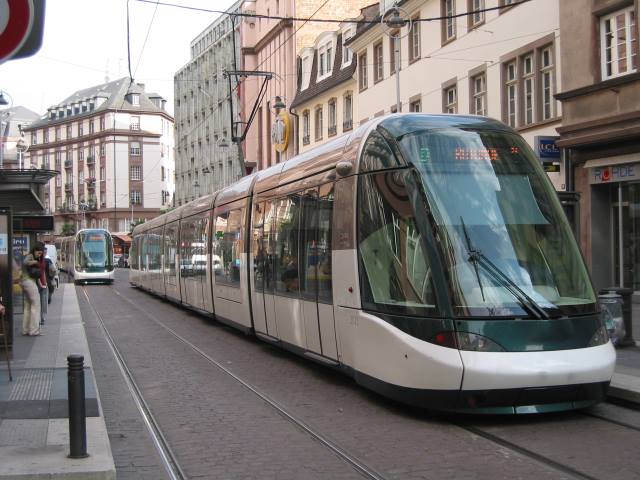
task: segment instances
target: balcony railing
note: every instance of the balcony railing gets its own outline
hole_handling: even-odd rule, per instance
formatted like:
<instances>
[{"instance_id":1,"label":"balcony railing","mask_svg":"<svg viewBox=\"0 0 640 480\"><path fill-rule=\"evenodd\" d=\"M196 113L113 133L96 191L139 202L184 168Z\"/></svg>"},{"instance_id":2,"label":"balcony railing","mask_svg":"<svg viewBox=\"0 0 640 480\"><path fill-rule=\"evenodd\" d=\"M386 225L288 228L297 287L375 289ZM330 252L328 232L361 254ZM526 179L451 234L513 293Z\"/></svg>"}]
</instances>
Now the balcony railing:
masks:
<instances>
[{"instance_id":1,"label":"balcony railing","mask_svg":"<svg viewBox=\"0 0 640 480\"><path fill-rule=\"evenodd\" d=\"M65 183L65 190L69 191L72 190L73 190L73 183Z\"/></svg>"},{"instance_id":2,"label":"balcony railing","mask_svg":"<svg viewBox=\"0 0 640 480\"><path fill-rule=\"evenodd\" d=\"M64 167L67 168L72 168L73 166L73 161L71 160L65 160L64 163Z\"/></svg>"},{"instance_id":3,"label":"balcony railing","mask_svg":"<svg viewBox=\"0 0 640 480\"><path fill-rule=\"evenodd\" d=\"M86 163L87 165L91 165L95 163L95 157L94 155L90 155L86 157Z\"/></svg>"},{"instance_id":4,"label":"balcony railing","mask_svg":"<svg viewBox=\"0 0 640 480\"><path fill-rule=\"evenodd\" d=\"M310 141L310 135L304 135L303 138L303 145L309 145Z\"/></svg>"},{"instance_id":5,"label":"balcony railing","mask_svg":"<svg viewBox=\"0 0 640 480\"><path fill-rule=\"evenodd\" d=\"M328 127L328 136L335 136L337 133L337 126L335 125Z\"/></svg>"},{"instance_id":6,"label":"balcony railing","mask_svg":"<svg viewBox=\"0 0 640 480\"><path fill-rule=\"evenodd\" d=\"M139 131L140 129L140 125L137 123L134 123L130 124L130 130L135 131Z\"/></svg>"},{"instance_id":7,"label":"balcony railing","mask_svg":"<svg viewBox=\"0 0 640 480\"><path fill-rule=\"evenodd\" d=\"M352 129L353 127L353 122L351 119L343 122L343 131L347 131Z\"/></svg>"}]
</instances>

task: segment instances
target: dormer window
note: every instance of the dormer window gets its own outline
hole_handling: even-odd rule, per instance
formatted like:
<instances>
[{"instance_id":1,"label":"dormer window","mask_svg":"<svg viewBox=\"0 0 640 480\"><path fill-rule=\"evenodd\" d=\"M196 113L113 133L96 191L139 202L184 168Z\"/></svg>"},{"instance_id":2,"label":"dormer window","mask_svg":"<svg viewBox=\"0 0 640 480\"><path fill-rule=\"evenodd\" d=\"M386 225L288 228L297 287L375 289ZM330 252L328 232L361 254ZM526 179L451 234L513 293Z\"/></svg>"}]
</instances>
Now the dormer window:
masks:
<instances>
[{"instance_id":1,"label":"dormer window","mask_svg":"<svg viewBox=\"0 0 640 480\"><path fill-rule=\"evenodd\" d=\"M350 48L344 44L355 34L352 28L343 31L342 37L342 66L344 67L350 65L353 59L353 54Z\"/></svg>"},{"instance_id":2,"label":"dormer window","mask_svg":"<svg viewBox=\"0 0 640 480\"><path fill-rule=\"evenodd\" d=\"M312 67L313 55L314 52L312 48L305 48L301 53L301 81L300 90L302 91L309 87Z\"/></svg>"},{"instance_id":3,"label":"dormer window","mask_svg":"<svg viewBox=\"0 0 640 480\"><path fill-rule=\"evenodd\" d=\"M333 58L332 41L330 40L318 48L318 78L320 79L330 75L332 71L333 63Z\"/></svg>"},{"instance_id":4,"label":"dormer window","mask_svg":"<svg viewBox=\"0 0 640 480\"><path fill-rule=\"evenodd\" d=\"M140 104L140 95L135 93L131 93L133 94L130 94L130 103L134 106L139 106Z\"/></svg>"}]
</instances>

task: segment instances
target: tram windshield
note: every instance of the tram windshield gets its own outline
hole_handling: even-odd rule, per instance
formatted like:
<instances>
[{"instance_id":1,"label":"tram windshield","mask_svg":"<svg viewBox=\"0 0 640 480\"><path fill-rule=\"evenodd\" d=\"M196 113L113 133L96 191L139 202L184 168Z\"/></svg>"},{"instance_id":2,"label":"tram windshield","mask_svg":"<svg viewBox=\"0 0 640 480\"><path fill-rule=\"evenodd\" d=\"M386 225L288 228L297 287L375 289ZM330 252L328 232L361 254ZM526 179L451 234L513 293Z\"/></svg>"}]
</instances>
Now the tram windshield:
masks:
<instances>
[{"instance_id":1,"label":"tram windshield","mask_svg":"<svg viewBox=\"0 0 640 480\"><path fill-rule=\"evenodd\" d=\"M448 275L455 314L461 316L507 316L520 315L542 318L595 311L595 296L584 263L554 190L525 141L517 135L494 131L473 131L456 128L445 128L411 133L398 138L401 152L419 171L428 201L431 220Z\"/></svg>"},{"instance_id":2,"label":"tram windshield","mask_svg":"<svg viewBox=\"0 0 640 480\"><path fill-rule=\"evenodd\" d=\"M89 271L96 270L103 270L108 267L112 266L112 242L109 234L102 231L80 231L76 237L76 247L75 251L76 257L76 268Z\"/></svg>"}]
</instances>

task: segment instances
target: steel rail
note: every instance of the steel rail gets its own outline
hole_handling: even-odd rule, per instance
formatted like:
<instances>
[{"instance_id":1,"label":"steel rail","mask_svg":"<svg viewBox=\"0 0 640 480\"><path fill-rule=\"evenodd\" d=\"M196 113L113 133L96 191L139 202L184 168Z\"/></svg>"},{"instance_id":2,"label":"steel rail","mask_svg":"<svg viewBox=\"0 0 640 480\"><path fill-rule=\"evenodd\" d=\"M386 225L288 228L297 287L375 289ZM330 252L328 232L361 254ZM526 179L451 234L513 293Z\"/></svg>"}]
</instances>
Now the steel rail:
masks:
<instances>
[{"instance_id":1,"label":"steel rail","mask_svg":"<svg viewBox=\"0 0 640 480\"><path fill-rule=\"evenodd\" d=\"M291 413L284 407L254 386L249 383L217 361L197 346L182 336L170 327L155 318L142 309L135 303L123 295L114 288L113 291L121 298L130 304L142 314L164 329L175 338L185 344L211 364L232 378L241 385L258 397L275 410L283 417L295 425L347 463L359 473L366 478L374 480L385 480L384 476L354 456L350 454L344 449L324 435Z\"/></svg>"},{"instance_id":2,"label":"steel rail","mask_svg":"<svg viewBox=\"0 0 640 480\"><path fill-rule=\"evenodd\" d=\"M189 478L184 472L178 462L176 457L161 430L159 424L153 415L138 386L122 355L117 347L113 338L107 328L101 315L92 302L87 291L86 286L82 286L82 291L97 318L104 333L108 344L114 356L127 386L149 432L153 442L161 458L162 463L171 480L185 480Z\"/></svg>"},{"instance_id":3,"label":"steel rail","mask_svg":"<svg viewBox=\"0 0 640 480\"><path fill-rule=\"evenodd\" d=\"M452 421L451 423L464 430L504 447L516 452L541 464L547 466L571 476L573 478L587 480L598 480L597 477L591 476L569 466L563 464L550 458L523 447L476 427L471 426L458 422Z\"/></svg>"}]
</instances>

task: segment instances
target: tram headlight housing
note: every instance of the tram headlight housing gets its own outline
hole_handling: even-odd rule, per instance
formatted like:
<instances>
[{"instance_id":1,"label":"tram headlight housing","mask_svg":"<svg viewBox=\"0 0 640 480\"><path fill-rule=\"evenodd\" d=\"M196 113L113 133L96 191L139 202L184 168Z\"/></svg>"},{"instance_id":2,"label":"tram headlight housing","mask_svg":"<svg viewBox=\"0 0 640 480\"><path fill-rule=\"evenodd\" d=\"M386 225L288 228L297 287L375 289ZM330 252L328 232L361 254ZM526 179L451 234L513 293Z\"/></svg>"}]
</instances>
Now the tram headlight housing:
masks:
<instances>
[{"instance_id":1,"label":"tram headlight housing","mask_svg":"<svg viewBox=\"0 0 640 480\"><path fill-rule=\"evenodd\" d=\"M456 348L460 350L484 352L499 352L506 351L503 347L496 342L484 336L469 332L462 332L447 331L440 332L434 336L431 343L450 348Z\"/></svg>"},{"instance_id":2,"label":"tram headlight housing","mask_svg":"<svg viewBox=\"0 0 640 480\"><path fill-rule=\"evenodd\" d=\"M604 324L601 324L591 338L589 342L588 347L599 346L607 343L610 338L607 330Z\"/></svg>"},{"instance_id":3,"label":"tram headlight housing","mask_svg":"<svg viewBox=\"0 0 640 480\"><path fill-rule=\"evenodd\" d=\"M457 332L458 348L461 350L485 352L501 352L506 350L497 343L487 337L469 332Z\"/></svg>"}]
</instances>

